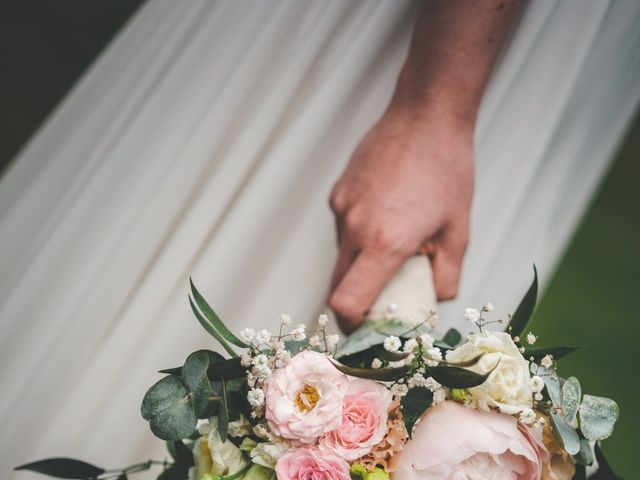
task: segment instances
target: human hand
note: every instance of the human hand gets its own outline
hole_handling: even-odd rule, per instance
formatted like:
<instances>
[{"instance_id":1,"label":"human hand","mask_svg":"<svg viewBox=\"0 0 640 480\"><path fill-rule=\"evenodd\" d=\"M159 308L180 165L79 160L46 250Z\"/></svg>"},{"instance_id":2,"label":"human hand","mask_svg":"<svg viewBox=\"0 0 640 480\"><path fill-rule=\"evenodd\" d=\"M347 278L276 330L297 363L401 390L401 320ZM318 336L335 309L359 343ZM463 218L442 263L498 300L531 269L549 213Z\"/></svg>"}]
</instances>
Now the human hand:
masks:
<instances>
[{"instance_id":1,"label":"human hand","mask_svg":"<svg viewBox=\"0 0 640 480\"><path fill-rule=\"evenodd\" d=\"M462 261L468 240L470 206L473 188L473 124L463 118L453 118L423 109L417 114L409 109L392 105L361 141L344 172L333 188L329 202L335 215L338 235L339 253L332 278L329 304L336 314L342 329L348 333L357 327L381 290L408 257L426 248L432 260L436 292L439 300L454 298L457 293Z\"/></svg>"}]
</instances>

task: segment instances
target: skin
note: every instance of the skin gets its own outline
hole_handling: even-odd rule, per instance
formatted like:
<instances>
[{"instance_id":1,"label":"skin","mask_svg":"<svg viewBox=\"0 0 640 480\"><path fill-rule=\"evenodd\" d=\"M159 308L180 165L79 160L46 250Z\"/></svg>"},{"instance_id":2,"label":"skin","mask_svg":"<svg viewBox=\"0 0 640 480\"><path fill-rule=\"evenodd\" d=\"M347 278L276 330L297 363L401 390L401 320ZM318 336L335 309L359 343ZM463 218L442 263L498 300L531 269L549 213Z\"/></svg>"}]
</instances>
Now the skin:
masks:
<instances>
[{"instance_id":1,"label":"skin","mask_svg":"<svg viewBox=\"0 0 640 480\"><path fill-rule=\"evenodd\" d=\"M407 59L400 73L395 92L385 112L362 139L330 194L330 204L336 220L339 250L330 289L329 304L336 314L341 328L348 333L358 326L384 286L408 257L417 253L426 253L431 257L438 300L452 299L457 295L462 263L469 236L469 221L474 179L473 162L474 152L473 137L478 108L493 65L519 9L515 2L488 0L429 0L421 5Z\"/></svg>"}]
</instances>

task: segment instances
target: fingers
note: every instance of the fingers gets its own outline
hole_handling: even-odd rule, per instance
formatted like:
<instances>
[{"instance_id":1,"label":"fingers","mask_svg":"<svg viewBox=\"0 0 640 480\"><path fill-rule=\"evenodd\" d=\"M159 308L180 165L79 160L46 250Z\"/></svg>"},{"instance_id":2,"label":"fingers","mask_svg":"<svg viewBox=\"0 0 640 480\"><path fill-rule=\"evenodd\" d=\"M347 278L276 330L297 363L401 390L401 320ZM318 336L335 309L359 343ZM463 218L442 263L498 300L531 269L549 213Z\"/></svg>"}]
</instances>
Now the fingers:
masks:
<instances>
[{"instance_id":1,"label":"fingers","mask_svg":"<svg viewBox=\"0 0 640 480\"><path fill-rule=\"evenodd\" d=\"M361 252L355 259L330 297L329 304L336 314L341 329L346 333L353 331L362 321L367 311L373 303L382 289L400 267L406 256L398 251L368 249Z\"/></svg>"},{"instance_id":2,"label":"fingers","mask_svg":"<svg viewBox=\"0 0 640 480\"><path fill-rule=\"evenodd\" d=\"M330 286L330 292L333 292L338 284L339 284L356 257L357 253L357 249L346 239L340 239L340 247L333 273Z\"/></svg>"},{"instance_id":3,"label":"fingers","mask_svg":"<svg viewBox=\"0 0 640 480\"><path fill-rule=\"evenodd\" d=\"M437 300L450 300L457 296L459 287L462 264L468 241L468 221L463 221L459 223L451 226L445 230L436 249L435 253L432 257L432 263Z\"/></svg>"}]
</instances>

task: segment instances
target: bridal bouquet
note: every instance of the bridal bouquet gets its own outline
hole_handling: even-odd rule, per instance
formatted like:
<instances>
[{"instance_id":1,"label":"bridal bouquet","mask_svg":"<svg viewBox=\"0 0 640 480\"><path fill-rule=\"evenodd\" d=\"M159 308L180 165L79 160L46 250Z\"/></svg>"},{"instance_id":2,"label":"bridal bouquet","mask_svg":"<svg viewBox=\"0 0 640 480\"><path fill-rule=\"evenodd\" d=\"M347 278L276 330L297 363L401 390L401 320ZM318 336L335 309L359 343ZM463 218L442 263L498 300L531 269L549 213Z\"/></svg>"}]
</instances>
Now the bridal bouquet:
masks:
<instances>
[{"instance_id":1,"label":"bridal bouquet","mask_svg":"<svg viewBox=\"0 0 640 480\"><path fill-rule=\"evenodd\" d=\"M466 309L464 315L477 331L464 338L454 329L439 337L435 333L435 313L417 321L368 321L343 342L326 330L327 316L321 315L315 329L291 325L290 317L282 314L277 333L246 328L236 335L227 328L192 283L190 302L194 315L228 355L202 349L191 354L182 366L160 371L166 375L147 391L140 410L154 434L166 441L171 460L145 462L122 469L108 470L75 459L53 458L17 467L63 478L126 480L129 475L161 464L160 480L315 480L540 479L587 478L586 466L599 465L589 479L616 479L600 450L599 442L610 436L619 413L615 401L583 393L577 377L561 378L556 371L556 361L576 348L538 346L537 337L526 329L537 297L537 277L513 315L505 319L492 319L493 305ZM498 323L509 324L505 332L488 331L487 326Z\"/></svg>"}]
</instances>

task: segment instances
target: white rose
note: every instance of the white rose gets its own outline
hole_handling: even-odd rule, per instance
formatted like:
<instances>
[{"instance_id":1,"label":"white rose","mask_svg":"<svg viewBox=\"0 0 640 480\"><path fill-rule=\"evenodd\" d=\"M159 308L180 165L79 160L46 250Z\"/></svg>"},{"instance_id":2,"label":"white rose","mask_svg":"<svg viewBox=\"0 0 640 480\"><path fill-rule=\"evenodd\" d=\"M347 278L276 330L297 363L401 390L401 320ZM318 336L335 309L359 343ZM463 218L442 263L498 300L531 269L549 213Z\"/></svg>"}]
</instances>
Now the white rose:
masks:
<instances>
[{"instance_id":1,"label":"white rose","mask_svg":"<svg viewBox=\"0 0 640 480\"><path fill-rule=\"evenodd\" d=\"M199 438L194 445L193 452L197 475L197 479L206 474L221 476L234 474L244 468L247 463L243 456L242 451L231 442L227 441L222 442L218 432L218 421L217 417L212 417L209 421L210 430L207 435Z\"/></svg>"},{"instance_id":2,"label":"white rose","mask_svg":"<svg viewBox=\"0 0 640 480\"><path fill-rule=\"evenodd\" d=\"M288 450L289 446L286 442L261 442L251 451L250 456L253 463L260 465L273 470L279 458Z\"/></svg>"},{"instance_id":3,"label":"white rose","mask_svg":"<svg viewBox=\"0 0 640 480\"><path fill-rule=\"evenodd\" d=\"M515 414L532 407L532 395L530 379L529 363L522 355L513 341L510 335L504 332L485 332L470 335L468 342L455 349L447 354L447 362L465 362L475 357L481 353L485 355L473 366L467 368L478 373L484 374L493 370L486 382L479 386L469 389L470 394L477 402L480 409L487 411L497 407L502 413Z\"/></svg>"}]
</instances>

